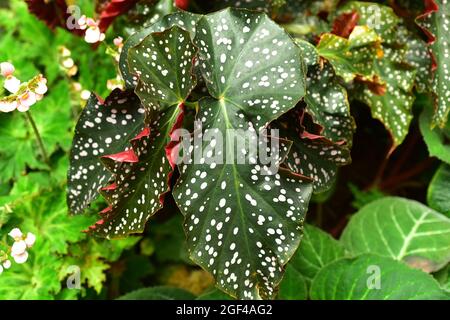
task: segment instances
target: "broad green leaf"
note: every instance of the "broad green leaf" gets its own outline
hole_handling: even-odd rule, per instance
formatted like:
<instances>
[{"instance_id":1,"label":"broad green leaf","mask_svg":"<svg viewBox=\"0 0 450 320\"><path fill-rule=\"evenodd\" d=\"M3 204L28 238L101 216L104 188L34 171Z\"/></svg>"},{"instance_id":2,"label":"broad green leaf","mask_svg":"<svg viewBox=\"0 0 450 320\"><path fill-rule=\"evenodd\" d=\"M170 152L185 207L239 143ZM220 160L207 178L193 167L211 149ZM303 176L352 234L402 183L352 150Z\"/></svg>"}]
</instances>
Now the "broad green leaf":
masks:
<instances>
[{"instance_id":1,"label":"broad green leaf","mask_svg":"<svg viewBox=\"0 0 450 320\"><path fill-rule=\"evenodd\" d=\"M385 84L384 92L378 93L373 92L367 85L362 91L357 93L357 97L371 107L372 117L380 120L391 134L395 146L401 144L408 132L410 123L413 117L412 112L412 105L414 101L414 96L411 92L414 84L416 71L412 68L406 67L397 62L397 53L395 49L383 47L384 55L382 59L375 59L374 66L374 70L380 78Z\"/></svg>"},{"instance_id":2,"label":"broad green leaf","mask_svg":"<svg viewBox=\"0 0 450 320\"><path fill-rule=\"evenodd\" d=\"M343 78L348 83L358 76L363 79L369 81L373 81L376 73L373 67L373 59L380 55L380 38L374 31L366 26L356 26L350 35L348 39L330 33L326 33L321 36L316 48L320 56L328 60L333 67L337 75Z\"/></svg>"},{"instance_id":3,"label":"broad green leaf","mask_svg":"<svg viewBox=\"0 0 450 320\"><path fill-rule=\"evenodd\" d=\"M434 0L430 3L437 6L438 10L431 9L418 18L418 22L421 27L427 30L427 34L431 43L431 48L436 65L436 69L433 78L432 87L435 94L436 109L432 119L432 126L437 125L441 128L445 127L450 109L450 74L450 54L449 56L450 45L448 39L448 31L450 27L450 3L446 0Z\"/></svg>"},{"instance_id":4,"label":"broad green leaf","mask_svg":"<svg viewBox=\"0 0 450 320\"><path fill-rule=\"evenodd\" d=\"M189 32L185 31L177 26L175 26L165 31L149 34L139 45L129 49L128 60L130 71L138 76L139 81L135 91L144 105L158 107L157 103L162 102L166 105L171 106L178 105L185 101L185 100L196 83L193 73L193 61L196 53L196 49L191 41Z\"/></svg>"},{"instance_id":5,"label":"broad green leaf","mask_svg":"<svg viewBox=\"0 0 450 320\"><path fill-rule=\"evenodd\" d=\"M137 46L148 36L152 33L164 31L172 27L177 26L191 33L191 38L194 38L196 29L196 23L201 17L201 15L191 13L183 11L179 11L174 13L166 15L158 21L150 26L139 31L130 36L124 44L120 57L119 64L120 71L122 76L125 81L127 88L134 89L138 82L138 77L129 71L129 62L128 57L130 48Z\"/></svg>"},{"instance_id":6,"label":"broad green leaf","mask_svg":"<svg viewBox=\"0 0 450 320\"><path fill-rule=\"evenodd\" d=\"M162 287L153 287L140 289L126 294L118 298L118 300L191 300L195 299L195 295L194 295L188 291L179 288L171 287L166 287L160 286Z\"/></svg>"},{"instance_id":7,"label":"broad green leaf","mask_svg":"<svg viewBox=\"0 0 450 320\"><path fill-rule=\"evenodd\" d=\"M304 277L298 270L293 267L291 263L288 264L282 281L280 284L278 299L285 300L306 300L308 297L308 287Z\"/></svg>"},{"instance_id":8,"label":"broad green leaf","mask_svg":"<svg viewBox=\"0 0 450 320\"><path fill-rule=\"evenodd\" d=\"M141 106L139 100L135 94L129 91L123 92L116 88L103 104L94 94L90 97L85 108L82 113L75 129L75 133L70 156L70 165L68 173L68 187L67 202L72 213L80 213L98 196L98 190L109 182L112 174L100 163L100 157L123 151L129 146L129 140L143 129L145 109Z\"/></svg>"},{"instance_id":9,"label":"broad green leaf","mask_svg":"<svg viewBox=\"0 0 450 320\"><path fill-rule=\"evenodd\" d=\"M322 69L318 66L309 68L307 80L307 92L304 99L307 105L306 111L312 115L314 121L323 127L322 135L334 142L345 142L350 147L352 143L353 136L356 126L353 118L350 113L350 108L347 96L347 90L339 84L329 64L327 64Z\"/></svg>"},{"instance_id":10,"label":"broad green leaf","mask_svg":"<svg viewBox=\"0 0 450 320\"><path fill-rule=\"evenodd\" d=\"M174 196L182 213L185 215L188 249L193 260L212 273L216 278L218 287L235 297L242 298L271 298L275 293L275 288L282 275L282 267L291 257L299 243L301 226L311 192L311 184L302 180L284 169L280 169L276 175L263 175L265 166L257 164L238 164L232 163L218 164L212 161L211 164L187 164L180 167L181 176L174 191ZM199 118L207 119L203 125L207 130L217 127L224 133L227 126L246 129L246 122L240 119L234 105L209 99L201 101ZM223 115L225 109L230 116L227 120ZM234 150L226 149L226 154L234 153ZM245 163L251 163L247 156ZM237 143L244 138L241 135ZM230 149L230 143L225 147Z\"/></svg>"},{"instance_id":11,"label":"broad green leaf","mask_svg":"<svg viewBox=\"0 0 450 320\"><path fill-rule=\"evenodd\" d=\"M325 232L314 226L306 224L304 230L304 234L300 245L296 253L288 264L288 266L300 276L301 276L309 287L316 274L326 265L336 260L345 256L345 250L341 243L340 243ZM288 281L285 278L282 283ZM285 272L289 274L289 269Z\"/></svg>"},{"instance_id":12,"label":"broad green leaf","mask_svg":"<svg viewBox=\"0 0 450 320\"><path fill-rule=\"evenodd\" d=\"M352 254L373 253L390 257L396 260L403 261L411 266L422 269L427 272L439 270L450 261L450 219L416 201L402 198L386 197L368 204L353 216L342 234L341 241Z\"/></svg>"},{"instance_id":13,"label":"broad green leaf","mask_svg":"<svg viewBox=\"0 0 450 320\"><path fill-rule=\"evenodd\" d=\"M224 156L236 155L233 145L226 140L223 154L216 152L215 156L221 156L223 162L212 156L217 140L215 135L207 145L202 147L203 155L199 162L180 165L180 178L174 190L174 197L185 218L188 248L192 259L215 276L218 287L234 297L250 299L274 297L276 287L282 276L282 267L291 257L299 243L301 226L307 203L311 194L311 184L281 168L277 174L267 175L267 167L259 164L252 153L237 152L237 156L245 158L244 164L238 164L236 160L225 161ZM202 121L203 131L194 131L194 136L201 136L216 132L227 138L236 139L236 143L246 143L246 133L256 133L275 118L293 108L304 94L304 68L299 49L284 31L264 15L233 9L228 9L203 17L198 23L194 42L199 48L199 64L209 92L212 97L200 99L198 119ZM277 167L289 148L289 143L280 140L282 156L271 153ZM227 129L242 129L244 134L232 135Z\"/></svg>"},{"instance_id":14,"label":"broad green leaf","mask_svg":"<svg viewBox=\"0 0 450 320\"><path fill-rule=\"evenodd\" d=\"M311 122L306 114L302 114L302 111L294 110L282 117L273 124L273 128L278 128L281 137L293 141L288 155L284 162L287 167L295 173L309 177L314 180L314 192L318 193L328 190L333 184L336 178L338 166L347 165L350 161L350 153L347 147L334 143L322 136L314 134L309 134L304 127L306 121Z\"/></svg>"},{"instance_id":15,"label":"broad green leaf","mask_svg":"<svg viewBox=\"0 0 450 320\"><path fill-rule=\"evenodd\" d=\"M215 288L210 290L200 295L195 299L197 300L232 300L232 298L230 296L223 292Z\"/></svg>"},{"instance_id":16,"label":"broad green leaf","mask_svg":"<svg viewBox=\"0 0 450 320\"><path fill-rule=\"evenodd\" d=\"M120 166L121 159L117 159L114 163L118 168L114 175L114 183L111 187L104 190L103 194L110 206L102 215L102 219L91 229L95 234L106 237L116 237L123 236L133 233L141 233L144 229L147 220L163 206L160 197L169 189L168 182L169 174L172 169L166 156L166 147L170 140L169 134L176 122L180 113L179 107L162 113L157 118L136 137L131 142L132 148L131 150L137 159Z\"/></svg>"},{"instance_id":17,"label":"broad green leaf","mask_svg":"<svg viewBox=\"0 0 450 320\"><path fill-rule=\"evenodd\" d=\"M313 66L319 63L319 55L314 45L310 43L307 41L297 38L296 37L295 42L300 48L301 48L304 61L307 67Z\"/></svg>"},{"instance_id":18,"label":"broad green leaf","mask_svg":"<svg viewBox=\"0 0 450 320\"><path fill-rule=\"evenodd\" d=\"M450 218L450 164L442 163L434 175L428 187L427 196L427 202L430 207L437 211L442 213Z\"/></svg>"},{"instance_id":19,"label":"broad green leaf","mask_svg":"<svg viewBox=\"0 0 450 320\"><path fill-rule=\"evenodd\" d=\"M435 127L431 129L430 125L433 115L432 105L428 104L424 106L424 108L419 119L419 124L421 132L428 149L430 156L434 156L450 165L450 146L448 142L450 138L450 122L448 122L444 128Z\"/></svg>"},{"instance_id":20,"label":"broad green leaf","mask_svg":"<svg viewBox=\"0 0 450 320\"><path fill-rule=\"evenodd\" d=\"M354 258L344 259L343 258L329 264L319 271L313 281L310 292L312 300L410 300L439 299L446 300L446 295L433 277L419 270L413 269L401 263L390 258L369 254L364 254Z\"/></svg>"}]
</instances>

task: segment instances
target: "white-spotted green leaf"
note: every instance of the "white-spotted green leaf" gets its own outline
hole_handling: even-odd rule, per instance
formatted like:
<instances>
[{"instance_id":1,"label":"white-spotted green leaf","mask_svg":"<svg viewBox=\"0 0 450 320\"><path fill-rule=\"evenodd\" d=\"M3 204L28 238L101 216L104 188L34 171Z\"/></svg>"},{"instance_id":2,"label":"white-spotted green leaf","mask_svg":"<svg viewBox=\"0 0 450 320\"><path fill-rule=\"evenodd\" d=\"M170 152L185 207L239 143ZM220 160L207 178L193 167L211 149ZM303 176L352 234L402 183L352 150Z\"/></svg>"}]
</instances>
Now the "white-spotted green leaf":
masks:
<instances>
[{"instance_id":1,"label":"white-spotted green leaf","mask_svg":"<svg viewBox=\"0 0 450 320\"><path fill-rule=\"evenodd\" d=\"M304 99L307 105L306 111L312 115L314 121L323 127L322 135L334 142L344 142L351 147L354 132L356 128L354 120L350 113L350 108L347 96L347 90L339 84L330 65L326 64L323 68L316 66L309 68L307 79L307 92Z\"/></svg>"},{"instance_id":2,"label":"white-spotted green leaf","mask_svg":"<svg viewBox=\"0 0 450 320\"><path fill-rule=\"evenodd\" d=\"M439 299L446 300L447 296L433 277L419 270L413 269L404 264L387 257L378 256L373 254L364 254L354 258L340 259L329 264L319 271L313 281L310 292L312 300L410 300Z\"/></svg>"},{"instance_id":3,"label":"white-spotted green leaf","mask_svg":"<svg viewBox=\"0 0 450 320\"><path fill-rule=\"evenodd\" d=\"M284 169L276 171L289 146L281 142L282 155L278 158L272 153L275 169L270 176L262 173L270 169L256 162L256 157L251 153L242 155L244 159L243 164L237 163L237 159L221 164L216 162L215 156L221 154L219 150L208 158L208 150L218 143L219 138L212 138L210 143L202 149L203 155L198 164L185 164L180 167L181 176L174 191L174 196L180 209L185 216L185 226L189 251L192 259L214 275L217 282L217 286L234 297L248 299L275 297L277 283L281 280L284 265L295 251L300 241L302 224L312 190L310 182L304 180ZM255 143L249 135L245 140L246 132L256 132L250 122L240 118L241 110L233 104L209 98L201 101L199 118L203 120L204 136L217 131L229 139L235 139L234 146L248 142ZM224 142L224 155L240 156L242 151L239 147L236 152L229 140ZM235 136L226 131L227 127L245 130ZM203 132L194 132L196 136Z\"/></svg>"},{"instance_id":4,"label":"white-spotted green leaf","mask_svg":"<svg viewBox=\"0 0 450 320\"><path fill-rule=\"evenodd\" d=\"M395 38L396 27L400 21L400 18L396 15L391 7L372 2L354 1L350 1L341 6L335 15L355 11L358 13L358 25L364 25L374 30L380 37L383 42L389 42L394 40Z\"/></svg>"},{"instance_id":5,"label":"white-spotted green leaf","mask_svg":"<svg viewBox=\"0 0 450 320\"><path fill-rule=\"evenodd\" d=\"M370 203L364 207L353 216L344 231L341 240L346 247L352 254L373 253L390 257L396 260L404 261L411 266L422 269L428 272L438 270L447 264L450 260L450 219L418 202L408 199L392 197L386 197Z\"/></svg>"},{"instance_id":6,"label":"white-spotted green leaf","mask_svg":"<svg viewBox=\"0 0 450 320\"><path fill-rule=\"evenodd\" d=\"M233 296L242 299L273 298L283 273L283 266L290 258L299 244L303 219L312 190L310 182L283 169L278 170L278 166L288 151L290 143L278 139L281 151L277 153L270 147L273 166L269 168L252 152L237 146L250 142L247 146L261 147L261 143L255 137L257 132L268 123L295 106L304 94L304 68L300 50L285 32L265 15L237 9L228 9L204 17L199 21L194 42L199 48L199 64L209 92L212 97L200 100L198 119L202 121L202 130L194 130L193 139L202 137L210 142L206 145L194 148L194 163L180 164L180 178L174 190L174 197L185 218L188 247L192 259L215 276L218 287ZM195 162L195 152L202 151L202 156ZM215 149L222 141L224 148ZM233 134L229 129L242 130ZM233 146L230 139L236 139Z\"/></svg>"},{"instance_id":7,"label":"white-spotted green leaf","mask_svg":"<svg viewBox=\"0 0 450 320\"><path fill-rule=\"evenodd\" d=\"M316 274L324 267L328 264L336 260L345 256L345 252L344 248L337 240L333 239L330 235L316 227L306 224L303 233L304 233L298 250L288 264L285 275L280 285L280 297L289 298L294 296L303 297L303 290L302 281L308 289ZM300 285L297 289L293 288L290 284L291 281ZM297 295L293 294L297 291Z\"/></svg>"},{"instance_id":8,"label":"white-spotted green leaf","mask_svg":"<svg viewBox=\"0 0 450 320\"><path fill-rule=\"evenodd\" d=\"M302 111L293 110L276 121L271 127L279 129L280 137L291 140L292 144L288 155L284 163L290 170L298 174L309 177L314 180L314 192L319 193L328 190L333 184L336 178L338 167L349 164L351 160L349 148L344 145L334 143L326 138L315 133L309 134L305 129L305 125L311 126L312 122L310 116Z\"/></svg>"},{"instance_id":9,"label":"white-spotted green leaf","mask_svg":"<svg viewBox=\"0 0 450 320\"><path fill-rule=\"evenodd\" d=\"M109 182L112 174L104 168L100 161L101 156L115 153L125 150L129 145L129 140L144 128L145 109L141 105L139 99L134 93L129 91L123 92L115 89L103 104L95 95L91 96L77 123L70 156L70 164L68 174L68 188L67 199L69 208L72 213L80 213L97 197L99 189Z\"/></svg>"},{"instance_id":10,"label":"white-spotted green leaf","mask_svg":"<svg viewBox=\"0 0 450 320\"><path fill-rule=\"evenodd\" d=\"M383 47L384 55L382 59L375 59L374 65L374 69L381 79L385 84L385 89L376 93L367 86L357 93L357 97L368 105L371 109L372 116L382 122L392 136L394 146L401 144L408 132L410 123L413 117L412 110L412 105L414 101L414 96L411 92L414 85L416 70L399 63L401 58L396 50L388 47Z\"/></svg>"},{"instance_id":11,"label":"white-spotted green leaf","mask_svg":"<svg viewBox=\"0 0 450 320\"><path fill-rule=\"evenodd\" d=\"M348 39L329 33L323 34L316 48L320 56L328 60L333 67L337 75L343 78L348 83L358 76L365 80L372 81L376 75L373 65L373 59L380 54L380 37L371 29L366 26L356 26L350 35Z\"/></svg>"},{"instance_id":12,"label":"white-spotted green leaf","mask_svg":"<svg viewBox=\"0 0 450 320\"><path fill-rule=\"evenodd\" d=\"M166 156L166 147L170 141L170 132L174 126L181 112L179 108L174 108L161 113L152 120L150 126L146 128L131 141L133 153L137 157L133 161L118 167L115 173L114 184L101 192L110 205L102 214L102 219L91 228L92 232L97 235L110 238L117 237L122 237L132 233L140 233L144 230L147 220L161 208L163 194L167 192L169 175L172 170L171 166ZM120 159L115 161L120 163Z\"/></svg>"},{"instance_id":13,"label":"white-spotted green leaf","mask_svg":"<svg viewBox=\"0 0 450 320\"><path fill-rule=\"evenodd\" d=\"M177 26L175 26L165 31L152 33L143 39L140 44L131 48L128 55L128 60L130 71L137 75L139 79L138 85L135 90L143 105L147 106L152 105L156 107L163 107L161 104L172 106L181 104L187 97L195 85L196 81L193 75L193 61L196 53L196 49L191 41L189 32L184 30Z\"/></svg>"},{"instance_id":14,"label":"white-spotted green leaf","mask_svg":"<svg viewBox=\"0 0 450 320\"><path fill-rule=\"evenodd\" d=\"M139 31L131 35L124 44L120 55L119 64L120 71L128 89L134 89L138 82L138 77L132 73L129 69L128 56L130 48L138 45L148 36L152 33L157 32L162 32L172 27L177 26L189 32L192 38L194 38L196 29L195 27L198 20L200 19L201 15L191 13L184 11L179 11L165 16L150 26Z\"/></svg>"},{"instance_id":15,"label":"white-spotted green leaf","mask_svg":"<svg viewBox=\"0 0 450 320\"><path fill-rule=\"evenodd\" d=\"M450 164L442 163L434 175L429 185L427 193L427 202L429 206L437 211L442 213L450 218Z\"/></svg>"},{"instance_id":16,"label":"white-spotted green leaf","mask_svg":"<svg viewBox=\"0 0 450 320\"><path fill-rule=\"evenodd\" d=\"M269 122L292 108L305 93L305 78L300 50L282 28L270 20L266 15L253 13L244 10L228 9L211 15L205 16L198 22L196 37L194 41L195 45L199 47L199 62L202 73L211 96L217 99L226 99L228 104L233 104L240 108L245 108L246 119L254 124L255 128L260 129Z\"/></svg>"},{"instance_id":17,"label":"white-spotted green leaf","mask_svg":"<svg viewBox=\"0 0 450 320\"><path fill-rule=\"evenodd\" d=\"M427 34L430 39L432 51L436 65L436 69L433 78L432 87L435 93L436 107L435 113L432 120L432 125L438 125L441 129L445 126L450 108L450 44L448 40L448 36L450 25L450 2L447 0L432 0L432 4L437 6L437 10L431 10L419 17L418 22L421 27L427 30Z\"/></svg>"}]
</instances>

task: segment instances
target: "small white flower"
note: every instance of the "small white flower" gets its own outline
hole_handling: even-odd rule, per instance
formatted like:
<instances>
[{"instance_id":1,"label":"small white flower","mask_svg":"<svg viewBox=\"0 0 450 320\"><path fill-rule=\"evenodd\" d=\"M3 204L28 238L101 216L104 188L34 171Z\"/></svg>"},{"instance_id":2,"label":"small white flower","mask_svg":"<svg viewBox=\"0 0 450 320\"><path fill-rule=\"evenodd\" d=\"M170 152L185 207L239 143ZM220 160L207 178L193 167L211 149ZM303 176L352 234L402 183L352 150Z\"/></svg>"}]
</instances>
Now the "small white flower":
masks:
<instances>
[{"instance_id":1,"label":"small white flower","mask_svg":"<svg viewBox=\"0 0 450 320\"><path fill-rule=\"evenodd\" d=\"M17 107L18 106L17 101L9 101L11 102L4 101L0 101L0 111L3 112L9 112L14 111Z\"/></svg>"},{"instance_id":2,"label":"small white flower","mask_svg":"<svg viewBox=\"0 0 450 320\"><path fill-rule=\"evenodd\" d=\"M105 38L105 34L101 32L98 26L92 26L87 29L85 33L85 41L88 43L95 43L103 41Z\"/></svg>"},{"instance_id":3,"label":"small white flower","mask_svg":"<svg viewBox=\"0 0 450 320\"><path fill-rule=\"evenodd\" d=\"M16 241L18 241L22 239L23 235L23 234L19 228L13 228L9 233L8 235L14 239Z\"/></svg>"},{"instance_id":4,"label":"small white flower","mask_svg":"<svg viewBox=\"0 0 450 320\"><path fill-rule=\"evenodd\" d=\"M26 252L27 245L26 244L24 240L20 240L15 242L14 243L11 248L11 255L14 256L20 255Z\"/></svg>"},{"instance_id":5,"label":"small white flower","mask_svg":"<svg viewBox=\"0 0 450 320\"><path fill-rule=\"evenodd\" d=\"M62 64L64 68L68 69L74 66L74 61L73 59L69 57L64 60L63 60Z\"/></svg>"},{"instance_id":6,"label":"small white flower","mask_svg":"<svg viewBox=\"0 0 450 320\"><path fill-rule=\"evenodd\" d=\"M28 252L24 251L22 254L16 255L12 255L12 256L14 259L16 263L21 264L25 263L27 261L28 257Z\"/></svg>"},{"instance_id":7,"label":"small white flower","mask_svg":"<svg viewBox=\"0 0 450 320\"><path fill-rule=\"evenodd\" d=\"M83 15L79 18L78 23L78 24L82 30L86 29L87 25L86 27L87 17L84 15Z\"/></svg>"},{"instance_id":8,"label":"small white flower","mask_svg":"<svg viewBox=\"0 0 450 320\"><path fill-rule=\"evenodd\" d=\"M4 62L0 63L0 73L5 77L7 77L13 74L15 70L14 66L11 63L7 62Z\"/></svg>"},{"instance_id":9,"label":"small white flower","mask_svg":"<svg viewBox=\"0 0 450 320\"><path fill-rule=\"evenodd\" d=\"M30 91L27 91L19 97L19 102L20 102L18 107L17 110L21 112L25 112L29 110L31 106L37 102L36 95L35 93Z\"/></svg>"},{"instance_id":10,"label":"small white flower","mask_svg":"<svg viewBox=\"0 0 450 320\"><path fill-rule=\"evenodd\" d=\"M31 248L34 244L36 240L36 236L33 234L34 233L28 232L26 237L25 240L24 240L28 248Z\"/></svg>"},{"instance_id":11,"label":"small white flower","mask_svg":"<svg viewBox=\"0 0 450 320\"><path fill-rule=\"evenodd\" d=\"M15 77L11 75L9 75L6 79L4 83L4 88L8 90L10 92L14 94L19 90L21 82L20 81L20 80Z\"/></svg>"},{"instance_id":12,"label":"small white flower","mask_svg":"<svg viewBox=\"0 0 450 320\"><path fill-rule=\"evenodd\" d=\"M46 83L45 83L42 81L41 80L38 84L37 88L33 91L37 94L40 95L42 95L46 93L48 89Z\"/></svg>"},{"instance_id":13,"label":"small white flower","mask_svg":"<svg viewBox=\"0 0 450 320\"><path fill-rule=\"evenodd\" d=\"M5 269L9 269L11 266L11 261L9 260L7 260L3 262L3 268Z\"/></svg>"}]
</instances>

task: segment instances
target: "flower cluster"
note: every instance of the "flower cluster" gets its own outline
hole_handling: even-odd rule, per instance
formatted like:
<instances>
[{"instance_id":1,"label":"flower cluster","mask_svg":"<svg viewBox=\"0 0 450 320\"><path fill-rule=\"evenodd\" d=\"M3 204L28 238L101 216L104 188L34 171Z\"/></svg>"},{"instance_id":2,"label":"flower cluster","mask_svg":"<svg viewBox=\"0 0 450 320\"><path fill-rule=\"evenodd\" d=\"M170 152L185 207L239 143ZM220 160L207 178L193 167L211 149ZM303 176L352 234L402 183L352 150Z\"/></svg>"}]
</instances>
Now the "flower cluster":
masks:
<instances>
[{"instance_id":1,"label":"flower cluster","mask_svg":"<svg viewBox=\"0 0 450 320\"><path fill-rule=\"evenodd\" d=\"M18 264L22 264L26 262L28 258L28 254L27 249L31 248L34 244L36 240L36 237L33 233L29 232L25 236L19 228L13 228L8 235L14 239L14 243L9 250L9 254L0 250L0 275L4 269L9 269L12 263L11 262L10 257Z\"/></svg>"},{"instance_id":2,"label":"flower cluster","mask_svg":"<svg viewBox=\"0 0 450 320\"><path fill-rule=\"evenodd\" d=\"M59 64L61 69L65 72L68 77L73 77L78 71L78 67L76 66L74 61L71 56L71 51L64 46L60 46L58 49L59 53Z\"/></svg>"},{"instance_id":3,"label":"flower cluster","mask_svg":"<svg viewBox=\"0 0 450 320\"><path fill-rule=\"evenodd\" d=\"M10 62L2 62L0 65L0 72L3 77L5 77L4 88L12 94L4 98L0 99L0 112L10 112L16 110L16 109L21 112L25 112L29 110L32 105L43 98L43 96L47 91L47 80L40 74L29 81L23 83L13 75L15 68Z\"/></svg>"},{"instance_id":4,"label":"flower cluster","mask_svg":"<svg viewBox=\"0 0 450 320\"><path fill-rule=\"evenodd\" d=\"M80 29L85 30L85 41L88 43L95 43L103 41L105 38L105 34L101 32L98 26L98 22L91 18L89 18L84 15L78 20L78 24L80 28Z\"/></svg>"}]
</instances>

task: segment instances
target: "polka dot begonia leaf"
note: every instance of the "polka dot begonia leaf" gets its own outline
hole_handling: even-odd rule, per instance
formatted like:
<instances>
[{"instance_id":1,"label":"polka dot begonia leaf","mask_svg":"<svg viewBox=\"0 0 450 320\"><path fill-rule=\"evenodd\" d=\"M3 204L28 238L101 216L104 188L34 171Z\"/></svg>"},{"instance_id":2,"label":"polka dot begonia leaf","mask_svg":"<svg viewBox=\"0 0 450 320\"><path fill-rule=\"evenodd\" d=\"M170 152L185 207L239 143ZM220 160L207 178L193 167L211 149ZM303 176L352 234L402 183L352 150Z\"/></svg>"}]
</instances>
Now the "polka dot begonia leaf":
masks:
<instances>
[{"instance_id":1,"label":"polka dot begonia leaf","mask_svg":"<svg viewBox=\"0 0 450 320\"><path fill-rule=\"evenodd\" d=\"M175 108L161 113L131 141L134 157L120 158L111 157L119 164L122 160L126 165L119 166L114 175L114 183L103 190L102 194L109 203L109 207L101 213L102 219L91 227L91 232L97 235L110 238L122 237L130 234L143 232L146 223L149 218L162 208L164 195L169 189L168 181L172 168L166 156L166 147L170 141L170 133L182 113L181 108Z\"/></svg>"},{"instance_id":2,"label":"polka dot begonia leaf","mask_svg":"<svg viewBox=\"0 0 450 320\"><path fill-rule=\"evenodd\" d=\"M142 103L147 106L152 105L160 109L165 105L170 107L182 103L187 97L196 84L195 78L193 75L193 62L196 50L190 39L190 33L176 26L161 32L152 33L143 39L141 43L129 50L128 58L128 62L130 69L139 79L135 92L139 97Z\"/></svg>"},{"instance_id":3,"label":"polka dot begonia leaf","mask_svg":"<svg viewBox=\"0 0 450 320\"><path fill-rule=\"evenodd\" d=\"M347 96L347 91L344 87L340 85L334 73L332 68L329 64L325 64L322 69L317 65L309 68L307 79L307 92L305 98L306 106L306 111L311 114L315 122L322 126L323 130L320 134L333 142L346 143L348 148L352 145L352 141L356 126L353 118L350 113L350 107Z\"/></svg>"},{"instance_id":4,"label":"polka dot begonia leaf","mask_svg":"<svg viewBox=\"0 0 450 320\"><path fill-rule=\"evenodd\" d=\"M116 88L105 101L101 102L95 95L91 95L80 117L76 127L70 157L70 165L68 173L68 188L67 199L69 210L73 213L81 213L97 196L100 188L107 184L112 174L101 164L100 157L105 155L112 154L125 150L129 145L129 140L144 128L145 109L141 105L137 96L131 91L123 92Z\"/></svg>"},{"instance_id":5,"label":"polka dot begonia leaf","mask_svg":"<svg viewBox=\"0 0 450 320\"><path fill-rule=\"evenodd\" d=\"M396 50L388 47L384 47L384 58L375 60L374 67L381 80L385 83L385 90L382 94L375 93L366 86L362 91L357 91L356 96L370 106L373 117L380 120L391 134L392 136L394 147L402 143L408 132L410 123L413 117L412 110L412 105L414 101L414 97L412 90L415 80L416 70L397 62L397 54Z\"/></svg>"},{"instance_id":6,"label":"polka dot begonia leaf","mask_svg":"<svg viewBox=\"0 0 450 320\"><path fill-rule=\"evenodd\" d=\"M274 161L274 167L263 164L251 151L238 147L248 142L262 148L261 142L252 141L257 133L269 123L295 106L305 93L305 72L300 50L286 33L265 15L237 9L228 9L202 17L198 23L194 44L199 47L199 65L211 97L200 99L197 119L202 122L202 130L194 131L193 138L210 136L209 142L201 146L202 156L197 162L180 164L180 178L173 191L175 200L184 216L189 253L192 259L215 276L218 287L233 296L242 299L273 298L276 294L276 288L283 275L283 265L287 263L299 244L304 217L312 190L312 185L309 179L296 175L285 169L279 169L279 165L289 150L290 143L280 139L281 153L275 153L273 147L268 148ZM223 142L224 148L215 150L220 136L228 138ZM245 160L241 164L235 159L229 160L230 154ZM227 129L242 130L240 134L231 134Z\"/></svg>"},{"instance_id":7,"label":"polka dot begonia leaf","mask_svg":"<svg viewBox=\"0 0 450 320\"><path fill-rule=\"evenodd\" d=\"M194 37L196 29L195 28L197 21L203 16L183 11L179 11L165 16L150 26L139 31L130 36L124 44L119 61L119 66L121 74L125 81L127 88L134 89L137 84L138 76L130 72L128 56L130 48L137 46L148 36L152 33L157 32L161 32L176 26L189 32L192 38Z\"/></svg>"},{"instance_id":8,"label":"polka dot begonia leaf","mask_svg":"<svg viewBox=\"0 0 450 320\"><path fill-rule=\"evenodd\" d=\"M450 17L450 0L429 0L427 4L426 12L417 19L418 24L423 28L429 39L429 43L431 48L436 68L433 77L432 86L435 96L436 109L432 121L432 126L437 125L441 128L445 127L450 109L450 44L449 39Z\"/></svg>"},{"instance_id":9,"label":"polka dot begonia leaf","mask_svg":"<svg viewBox=\"0 0 450 320\"><path fill-rule=\"evenodd\" d=\"M289 153L284 162L285 166L295 173L309 177L314 181L314 192L318 193L328 190L333 184L336 178L338 167L349 164L351 161L349 148L343 141L336 143L319 134L318 132L307 132L307 127L316 127L311 125L311 116L302 110L294 109L276 121L272 126L280 130L280 137L291 140L292 144Z\"/></svg>"}]
</instances>

